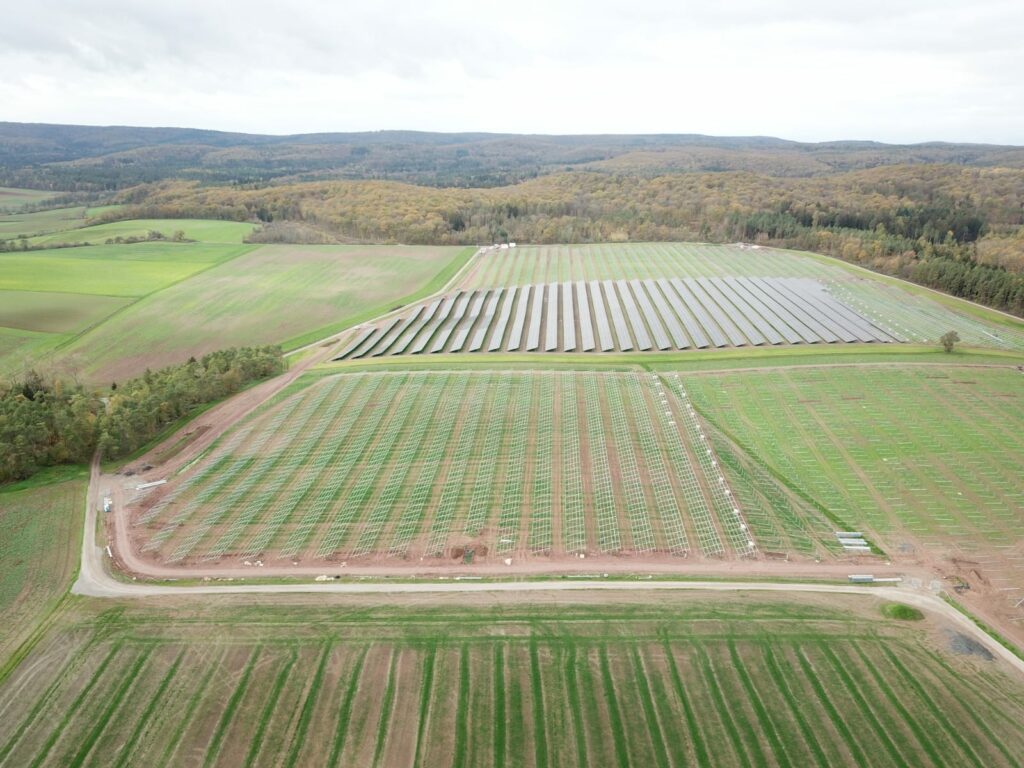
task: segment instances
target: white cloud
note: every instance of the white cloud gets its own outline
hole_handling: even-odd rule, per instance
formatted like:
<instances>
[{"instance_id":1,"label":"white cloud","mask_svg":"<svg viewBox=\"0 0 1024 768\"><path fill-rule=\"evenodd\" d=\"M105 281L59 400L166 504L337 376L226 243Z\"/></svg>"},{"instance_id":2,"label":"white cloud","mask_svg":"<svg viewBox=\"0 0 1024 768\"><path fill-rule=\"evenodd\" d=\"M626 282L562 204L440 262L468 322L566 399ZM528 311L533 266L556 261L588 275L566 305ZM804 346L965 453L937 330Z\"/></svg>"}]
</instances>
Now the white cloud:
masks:
<instances>
[{"instance_id":1,"label":"white cloud","mask_svg":"<svg viewBox=\"0 0 1024 768\"><path fill-rule=\"evenodd\" d=\"M486 3L463 0L431 5L400 0L360 4L321 0L147 3L130 0L46 0L4 8L0 34L0 119L97 124L171 125L279 133L390 128L564 133L659 132L774 135L805 140L868 138L888 141L961 140L1024 144L1024 4L996 0L971 3L867 0L842 4L808 0L781 2L556 2Z\"/></svg>"}]
</instances>

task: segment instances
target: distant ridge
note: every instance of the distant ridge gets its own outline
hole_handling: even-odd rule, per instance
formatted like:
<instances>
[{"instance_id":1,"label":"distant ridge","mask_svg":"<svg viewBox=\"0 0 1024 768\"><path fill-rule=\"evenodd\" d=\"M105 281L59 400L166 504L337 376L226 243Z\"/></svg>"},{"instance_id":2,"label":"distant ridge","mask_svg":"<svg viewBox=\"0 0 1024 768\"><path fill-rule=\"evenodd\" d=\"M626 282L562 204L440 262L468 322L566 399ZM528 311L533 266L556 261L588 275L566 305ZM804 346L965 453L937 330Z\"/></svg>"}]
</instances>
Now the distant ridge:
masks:
<instances>
[{"instance_id":1,"label":"distant ridge","mask_svg":"<svg viewBox=\"0 0 1024 768\"><path fill-rule=\"evenodd\" d=\"M557 135L466 132L442 133L405 130L268 135L170 127L94 126L0 122L0 183L50 189L69 189L84 184L109 190L167 178L187 178L213 183L252 183L287 177L302 179L327 178L389 179L436 186L498 186L549 173L575 168L608 172L673 173L696 171L748 171L779 176L813 176L886 165L934 163L981 167L1024 167L1024 147L941 142L901 145L862 140L804 143L766 136L719 137L697 134L631 134Z\"/></svg>"}]
</instances>

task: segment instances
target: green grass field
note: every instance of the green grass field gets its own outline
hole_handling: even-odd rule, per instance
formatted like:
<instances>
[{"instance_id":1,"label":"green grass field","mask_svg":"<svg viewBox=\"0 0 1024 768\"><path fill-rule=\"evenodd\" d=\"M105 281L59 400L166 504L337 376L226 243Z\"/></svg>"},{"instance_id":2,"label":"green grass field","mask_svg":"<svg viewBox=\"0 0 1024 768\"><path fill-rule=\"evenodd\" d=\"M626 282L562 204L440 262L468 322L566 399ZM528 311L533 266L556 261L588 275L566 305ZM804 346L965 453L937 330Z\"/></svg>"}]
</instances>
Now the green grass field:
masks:
<instances>
[{"instance_id":1,"label":"green grass field","mask_svg":"<svg viewBox=\"0 0 1024 768\"><path fill-rule=\"evenodd\" d=\"M73 341L77 335L117 314L135 300L166 288L223 261L227 261L256 247L238 244L153 242L130 245L93 246L0 254L0 372L11 374L42 363L55 363L61 368L81 369L81 359L57 353L58 348ZM138 364L137 373L150 366ZM38 332L30 337L25 331Z\"/></svg>"},{"instance_id":2,"label":"green grass field","mask_svg":"<svg viewBox=\"0 0 1024 768\"><path fill-rule=\"evenodd\" d=\"M59 250L0 254L0 290L12 290L42 292L62 292L111 296L137 297L146 295L187 277L203 267L194 262L110 259L102 251L116 246L101 246L99 250L89 254L71 255Z\"/></svg>"},{"instance_id":3,"label":"green grass field","mask_svg":"<svg viewBox=\"0 0 1024 768\"><path fill-rule=\"evenodd\" d=\"M0 325L8 328L49 333L72 333L82 330L101 320L130 303L129 298L72 293L0 290Z\"/></svg>"},{"instance_id":4,"label":"green grass field","mask_svg":"<svg viewBox=\"0 0 1024 768\"><path fill-rule=\"evenodd\" d=\"M4 669L9 656L46 616L63 596L78 565L80 530L85 494L85 482L81 479L61 479L77 472L57 473L56 482L29 485L21 490L0 487L0 627L0 670Z\"/></svg>"},{"instance_id":5,"label":"green grass field","mask_svg":"<svg viewBox=\"0 0 1024 768\"><path fill-rule=\"evenodd\" d=\"M1020 458L1024 453L1024 376L1014 368L927 367L901 369L893 367L829 368L695 375L686 378L688 393L700 412L721 431L720 442L732 441L797 492L829 511L844 527L867 530L892 547L907 540L944 550L956 544L994 544L1017 540L1024 534L1024 488L1021 484Z\"/></svg>"},{"instance_id":6,"label":"green grass field","mask_svg":"<svg viewBox=\"0 0 1024 768\"><path fill-rule=\"evenodd\" d=\"M386 311L398 303L424 296L440 288L472 253L472 249L388 246L254 246L240 243L252 224L195 220L135 220L79 229L85 208L0 218L0 237L31 227L41 231L68 230L32 242L95 242L109 238L143 235L152 228L169 234L179 229L196 242L179 243L162 241L77 247L0 254L0 371L15 373L27 363L75 369L91 381L105 383L228 346L275 343L297 346ZM25 331L41 332L47 336L27 335Z\"/></svg>"},{"instance_id":7,"label":"green grass field","mask_svg":"<svg viewBox=\"0 0 1024 768\"><path fill-rule=\"evenodd\" d=\"M68 208L51 209L29 213L17 213L0 216L0 240L30 238L36 235L61 231L81 227L88 210L82 206Z\"/></svg>"},{"instance_id":8,"label":"green grass field","mask_svg":"<svg viewBox=\"0 0 1024 768\"><path fill-rule=\"evenodd\" d=\"M660 594L657 604L578 593L548 597L544 606L491 597L393 599L383 607L377 598L292 598L289 606L267 599L177 600L158 607L134 603L81 602L0 687L0 766L152 765L535 766L1010 766L1024 753L1024 687L993 662L950 652L950 638L936 627L886 618L872 598L786 598Z\"/></svg>"},{"instance_id":9,"label":"green grass field","mask_svg":"<svg viewBox=\"0 0 1024 768\"><path fill-rule=\"evenodd\" d=\"M310 335L310 342L368 316L375 316L432 285L452 265L460 265L472 251L457 248L365 246L222 246L252 250L145 298L69 344L62 353L82 361L86 377L103 381L120 379L150 367L156 367L229 346L268 343L284 343Z\"/></svg>"},{"instance_id":10,"label":"green grass field","mask_svg":"<svg viewBox=\"0 0 1024 768\"><path fill-rule=\"evenodd\" d=\"M38 190L25 189L6 187L0 187L0 210L15 210L22 206L40 203L54 196L53 192Z\"/></svg>"},{"instance_id":11,"label":"green grass field","mask_svg":"<svg viewBox=\"0 0 1024 768\"><path fill-rule=\"evenodd\" d=\"M8 368L20 366L23 359L33 360L41 349L52 347L53 344L58 343L61 337L53 334L35 332L3 327L0 331L0 372Z\"/></svg>"},{"instance_id":12,"label":"green grass field","mask_svg":"<svg viewBox=\"0 0 1024 768\"><path fill-rule=\"evenodd\" d=\"M160 232L169 240L177 230L183 232L185 239L208 243L239 244L256 226L250 223L191 219L160 219L156 220L128 220L80 228L32 238L30 244L40 246L49 246L68 243L85 243L102 244L108 239L121 238L144 238L152 231Z\"/></svg>"}]
</instances>

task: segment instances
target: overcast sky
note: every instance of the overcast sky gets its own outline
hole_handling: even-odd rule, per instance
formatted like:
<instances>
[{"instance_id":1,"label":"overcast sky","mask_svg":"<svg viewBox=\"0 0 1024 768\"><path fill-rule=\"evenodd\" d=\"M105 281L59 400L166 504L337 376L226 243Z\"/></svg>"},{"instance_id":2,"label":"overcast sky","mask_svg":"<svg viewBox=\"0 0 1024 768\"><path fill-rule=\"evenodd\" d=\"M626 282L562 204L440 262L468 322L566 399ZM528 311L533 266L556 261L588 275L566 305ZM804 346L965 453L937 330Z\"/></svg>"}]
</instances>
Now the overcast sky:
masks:
<instances>
[{"instance_id":1,"label":"overcast sky","mask_svg":"<svg viewBox=\"0 0 1024 768\"><path fill-rule=\"evenodd\" d=\"M278 0L149 2L145 0L0 0L0 120L71 123L182 126L265 133L402 129L544 133L702 133L718 135L770 135L802 140L869 139L896 142L943 140L1024 144L1024 0L859 0L701 1L677 0L523 0L519 2L375 0Z\"/></svg>"}]
</instances>

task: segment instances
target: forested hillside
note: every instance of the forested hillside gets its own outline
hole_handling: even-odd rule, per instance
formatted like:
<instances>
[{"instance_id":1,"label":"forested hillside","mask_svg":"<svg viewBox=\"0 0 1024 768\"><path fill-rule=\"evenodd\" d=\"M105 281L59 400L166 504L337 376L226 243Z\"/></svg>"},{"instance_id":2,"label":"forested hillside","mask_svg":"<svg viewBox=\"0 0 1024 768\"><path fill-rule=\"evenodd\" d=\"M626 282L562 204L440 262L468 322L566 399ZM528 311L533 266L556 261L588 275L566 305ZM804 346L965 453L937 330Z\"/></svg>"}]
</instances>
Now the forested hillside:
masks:
<instances>
[{"instance_id":1,"label":"forested hillside","mask_svg":"<svg viewBox=\"0 0 1024 768\"><path fill-rule=\"evenodd\" d=\"M123 382L112 382L109 390L93 391L73 381L44 377L33 371L16 381L0 381L0 483L29 477L42 467L87 462L98 446L106 458L123 457L155 437L164 427L189 414L196 407L228 396L252 382L281 372L284 368L281 350L275 346L225 350Z\"/></svg>"},{"instance_id":2,"label":"forested hillside","mask_svg":"<svg viewBox=\"0 0 1024 768\"><path fill-rule=\"evenodd\" d=\"M1024 167L1024 148L1008 146L937 143L910 145L889 145L868 141L804 143L768 137L721 137L687 134L613 135L531 135L389 131L272 136L174 128L103 127L8 123L0 122L0 185L81 192L109 191L174 177L217 184L264 183L272 180L365 179L395 180L438 187L495 187L570 169L588 169L648 176L684 172L749 171L787 177L817 176L888 165L937 163L978 167Z\"/></svg>"},{"instance_id":3,"label":"forested hillside","mask_svg":"<svg viewBox=\"0 0 1024 768\"><path fill-rule=\"evenodd\" d=\"M471 244L510 240L533 243L694 240L722 242L749 241L821 252L1015 313L1024 313L1024 170L971 168L932 164L888 166L821 177L794 178L744 172L682 173L651 176L593 171L563 172L499 188L437 188L382 181L314 182L241 188L175 181L137 187L118 198L129 205L107 215L126 218L203 217L261 221L265 227L253 236L256 242L292 237L321 242L357 240L414 243ZM302 227L282 226L282 222L302 222Z\"/></svg>"}]
</instances>

